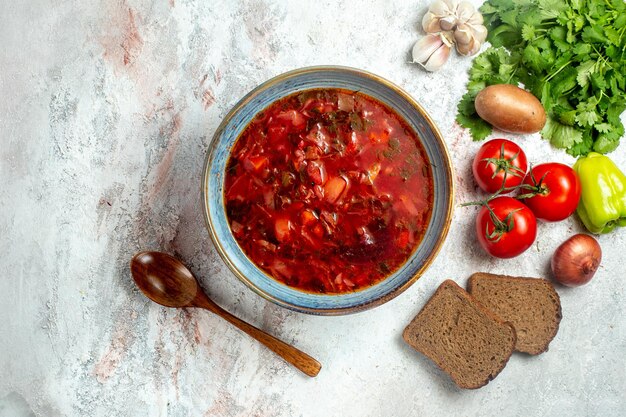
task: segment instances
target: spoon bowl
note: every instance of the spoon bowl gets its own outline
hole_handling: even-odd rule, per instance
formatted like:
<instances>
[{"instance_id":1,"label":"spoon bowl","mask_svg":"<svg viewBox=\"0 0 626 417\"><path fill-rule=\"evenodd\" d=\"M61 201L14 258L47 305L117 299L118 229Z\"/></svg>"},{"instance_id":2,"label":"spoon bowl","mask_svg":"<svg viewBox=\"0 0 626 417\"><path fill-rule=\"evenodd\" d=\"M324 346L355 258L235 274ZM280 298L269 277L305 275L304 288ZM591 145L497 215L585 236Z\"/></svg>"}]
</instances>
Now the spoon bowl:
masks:
<instances>
[{"instance_id":1,"label":"spoon bowl","mask_svg":"<svg viewBox=\"0 0 626 417\"><path fill-rule=\"evenodd\" d=\"M133 257L130 264L131 273L135 282L144 295L153 301L166 307L178 308L191 307L203 308L212 312L223 318L263 344L291 364L309 376L314 377L319 373L321 366L319 362L312 357L232 315L208 298L189 269L182 262L167 254L159 252L140 252Z\"/></svg>"},{"instance_id":2,"label":"spoon bowl","mask_svg":"<svg viewBox=\"0 0 626 417\"><path fill-rule=\"evenodd\" d=\"M176 308L189 307L197 295L199 287L196 279L186 266L176 259L169 255L161 252L140 252L134 256L131 262L131 271L134 281L146 297L159 304L168 307Z\"/></svg>"}]
</instances>

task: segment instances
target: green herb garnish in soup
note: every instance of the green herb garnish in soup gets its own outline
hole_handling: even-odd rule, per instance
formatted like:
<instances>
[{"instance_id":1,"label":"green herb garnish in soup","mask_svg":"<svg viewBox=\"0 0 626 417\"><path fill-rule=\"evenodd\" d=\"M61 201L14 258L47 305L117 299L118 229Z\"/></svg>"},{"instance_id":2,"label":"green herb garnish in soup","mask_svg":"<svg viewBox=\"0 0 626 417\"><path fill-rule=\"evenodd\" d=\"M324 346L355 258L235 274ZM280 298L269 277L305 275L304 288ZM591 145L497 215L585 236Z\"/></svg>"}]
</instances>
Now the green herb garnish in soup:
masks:
<instances>
[{"instance_id":1,"label":"green herb garnish in soup","mask_svg":"<svg viewBox=\"0 0 626 417\"><path fill-rule=\"evenodd\" d=\"M323 89L300 92L276 101L257 115L241 134L232 150L225 176L226 210L231 230L241 248L257 266L282 283L301 290L319 293L344 293L359 290L375 284L398 269L416 249L426 230L433 204L432 170L420 140L401 117L381 102L361 93L337 89Z\"/></svg>"}]
</instances>

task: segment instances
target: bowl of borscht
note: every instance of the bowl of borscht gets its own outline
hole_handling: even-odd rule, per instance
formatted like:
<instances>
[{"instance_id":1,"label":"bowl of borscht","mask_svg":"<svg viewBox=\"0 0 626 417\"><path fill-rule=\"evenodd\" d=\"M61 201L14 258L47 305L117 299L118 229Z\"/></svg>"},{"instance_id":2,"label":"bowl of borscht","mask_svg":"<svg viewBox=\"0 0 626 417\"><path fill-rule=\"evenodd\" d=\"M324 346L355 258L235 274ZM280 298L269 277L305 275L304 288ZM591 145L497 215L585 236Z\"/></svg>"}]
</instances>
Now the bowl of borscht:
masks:
<instances>
[{"instance_id":1,"label":"bowl of borscht","mask_svg":"<svg viewBox=\"0 0 626 417\"><path fill-rule=\"evenodd\" d=\"M237 103L215 132L206 161L202 187L205 216L210 235L219 254L237 277L258 294L283 307L310 314L333 315L352 313L377 306L400 294L419 278L433 261L447 235L453 208L453 170L442 135L428 114L409 94L385 79L364 71L345 67L325 66L299 69L278 76L260 85Z\"/></svg>"}]
</instances>

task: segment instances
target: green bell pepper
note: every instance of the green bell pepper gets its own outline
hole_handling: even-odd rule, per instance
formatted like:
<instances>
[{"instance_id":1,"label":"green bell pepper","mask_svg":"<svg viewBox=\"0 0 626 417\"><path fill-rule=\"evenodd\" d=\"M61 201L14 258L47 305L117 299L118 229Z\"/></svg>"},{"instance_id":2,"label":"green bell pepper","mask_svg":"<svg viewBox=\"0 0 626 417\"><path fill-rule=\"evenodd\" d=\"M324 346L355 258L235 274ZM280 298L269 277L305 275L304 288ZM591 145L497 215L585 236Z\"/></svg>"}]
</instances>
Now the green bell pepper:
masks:
<instances>
[{"instance_id":1,"label":"green bell pepper","mask_svg":"<svg viewBox=\"0 0 626 417\"><path fill-rule=\"evenodd\" d=\"M581 182L581 198L577 208L577 213L585 226L591 233L607 233L611 231L617 226L626 226L626 176L608 157L591 151L586 157L579 158L573 167Z\"/></svg>"}]
</instances>

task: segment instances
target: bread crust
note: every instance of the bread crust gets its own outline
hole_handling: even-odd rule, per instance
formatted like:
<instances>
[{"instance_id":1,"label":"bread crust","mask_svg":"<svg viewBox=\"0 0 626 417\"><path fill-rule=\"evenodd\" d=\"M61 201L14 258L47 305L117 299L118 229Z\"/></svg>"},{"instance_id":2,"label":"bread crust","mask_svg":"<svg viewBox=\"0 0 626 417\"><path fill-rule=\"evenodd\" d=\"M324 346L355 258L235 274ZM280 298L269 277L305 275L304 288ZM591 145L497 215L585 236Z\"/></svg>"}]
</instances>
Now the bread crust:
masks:
<instances>
[{"instance_id":1,"label":"bread crust","mask_svg":"<svg viewBox=\"0 0 626 417\"><path fill-rule=\"evenodd\" d=\"M477 281L482 279L508 281L519 283L526 285L539 285L544 287L549 294L549 298L553 300L556 310L554 319L555 325L545 343L537 349L533 350L523 349L516 345L516 351L536 355L543 353L547 351L551 342L558 332L562 315L562 310L559 296L554 287L548 280L542 278L522 277L494 274L483 272L478 272L471 275L468 282L468 292L473 295L476 291ZM476 302L480 304L480 300L475 297ZM484 308L489 309L488 307L483 306ZM498 312L493 313L497 315Z\"/></svg>"},{"instance_id":2,"label":"bread crust","mask_svg":"<svg viewBox=\"0 0 626 417\"><path fill-rule=\"evenodd\" d=\"M514 326L510 323L504 321L475 301L472 296L461 287L453 281L448 279L442 283L420 311L412 320L403 331L403 338L407 344L433 361L440 369L448 374L458 387L466 389L477 389L485 385L495 378L504 368L508 362L514 350L517 338ZM412 340L414 326L419 326L422 314L430 308L431 304L438 302L439 298L444 291L449 288L453 289L456 293L468 301L469 305L477 311L481 313L497 325L505 327L510 331L510 338L511 342L504 353L504 357L498 368L489 374L485 379L480 381L475 384L466 384L462 381L456 378L456 373L446 367L446 364L440 362L429 352L422 349Z\"/></svg>"}]
</instances>

